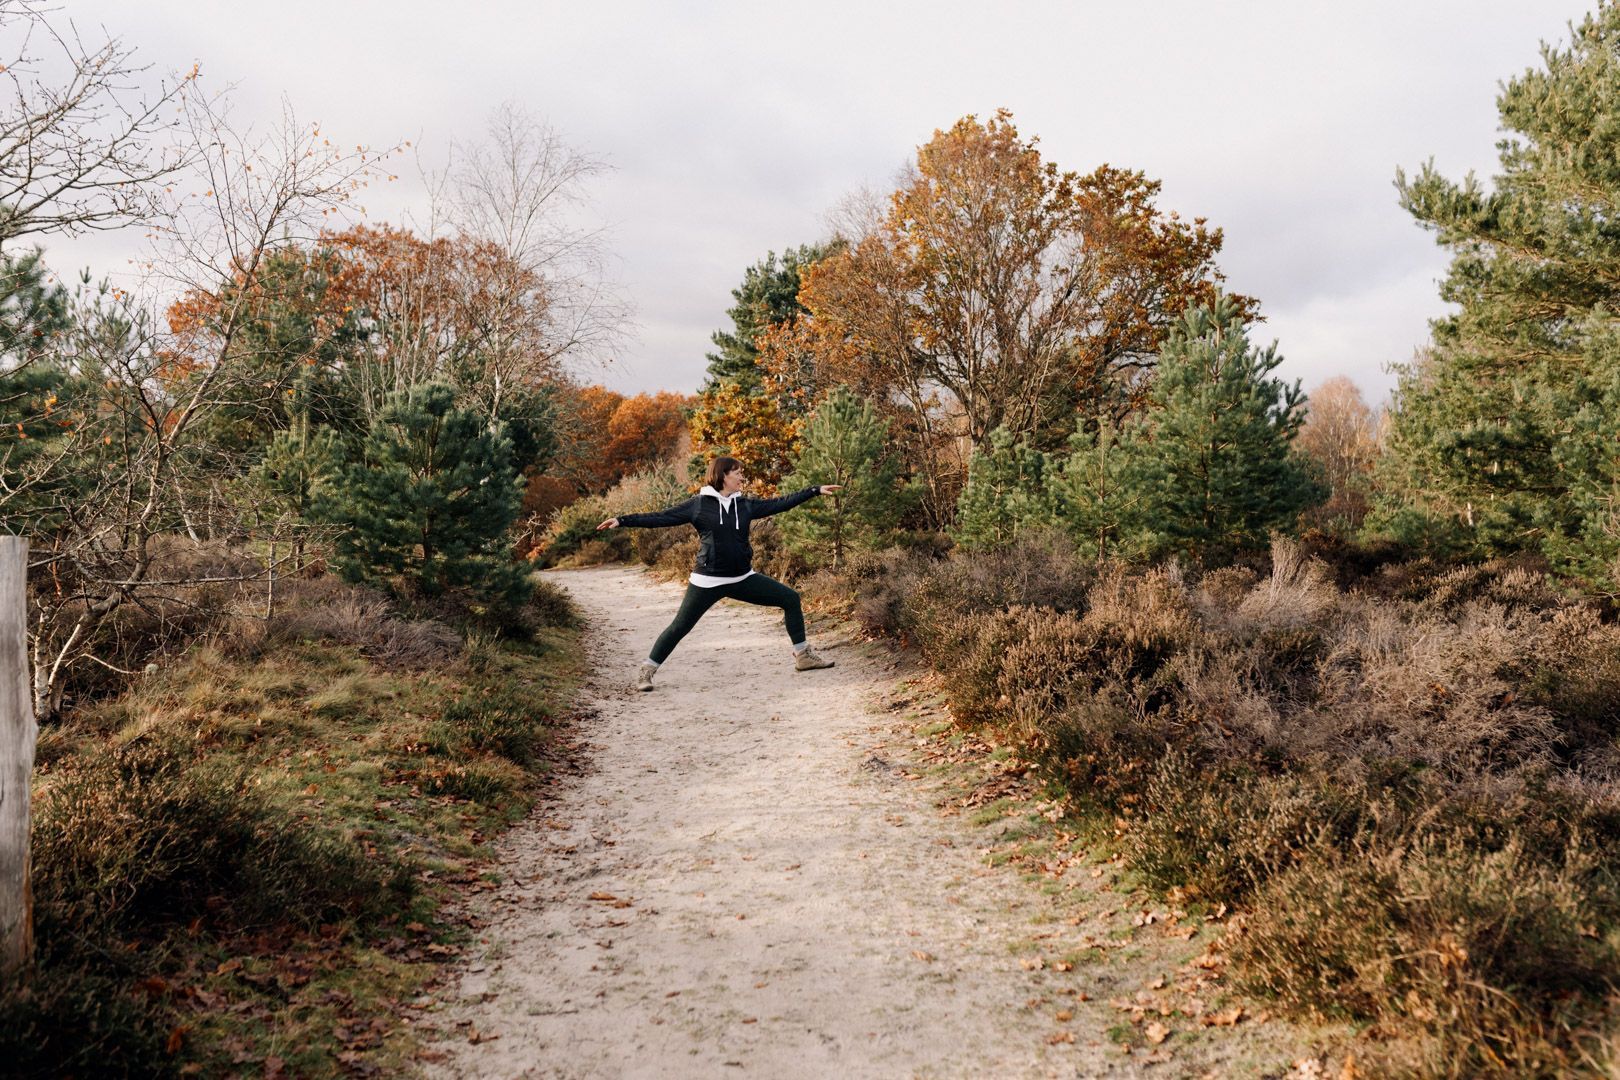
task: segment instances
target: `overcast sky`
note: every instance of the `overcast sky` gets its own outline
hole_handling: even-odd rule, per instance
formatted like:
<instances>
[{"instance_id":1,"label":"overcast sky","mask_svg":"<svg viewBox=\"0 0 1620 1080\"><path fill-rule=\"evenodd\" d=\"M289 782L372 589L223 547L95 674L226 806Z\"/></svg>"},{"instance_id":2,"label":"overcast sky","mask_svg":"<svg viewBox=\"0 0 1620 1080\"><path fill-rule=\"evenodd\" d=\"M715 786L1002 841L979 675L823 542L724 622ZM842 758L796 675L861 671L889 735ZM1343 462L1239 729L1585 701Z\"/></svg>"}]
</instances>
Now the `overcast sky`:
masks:
<instances>
[{"instance_id":1,"label":"overcast sky","mask_svg":"<svg viewBox=\"0 0 1620 1080\"><path fill-rule=\"evenodd\" d=\"M917 146L964 114L1012 109L1018 128L1062 168L1085 172L1103 163L1143 170L1164 183L1160 207L1206 217L1226 232L1220 263L1232 288L1259 297L1266 320L1256 337L1280 342L1285 374L1310 386L1345 373L1379 399L1393 382L1386 365L1407 360L1442 307L1435 288L1447 258L1397 205L1392 182L1397 165L1415 169L1431 156L1447 175L1495 172L1498 82L1538 63L1540 41L1565 42L1587 0L1232 0L954 2L682 3L299 0L237 5L184 0L66 0L81 31L104 27L161 70L201 65L206 87L235 83L239 118L273 117L283 99L343 144L416 140L430 165L456 140L476 139L492 106L512 99L612 168L591 183L591 214L607 228L618 279L636 314L631 339L610 367L584 375L619 390L696 390L710 343L745 267L765 254L824 236L827 214L844 195L863 186L885 191ZM400 181L367 202L371 218L398 221L425 201L407 166ZM116 236L56 246L56 257L113 272L126 256Z\"/></svg>"}]
</instances>

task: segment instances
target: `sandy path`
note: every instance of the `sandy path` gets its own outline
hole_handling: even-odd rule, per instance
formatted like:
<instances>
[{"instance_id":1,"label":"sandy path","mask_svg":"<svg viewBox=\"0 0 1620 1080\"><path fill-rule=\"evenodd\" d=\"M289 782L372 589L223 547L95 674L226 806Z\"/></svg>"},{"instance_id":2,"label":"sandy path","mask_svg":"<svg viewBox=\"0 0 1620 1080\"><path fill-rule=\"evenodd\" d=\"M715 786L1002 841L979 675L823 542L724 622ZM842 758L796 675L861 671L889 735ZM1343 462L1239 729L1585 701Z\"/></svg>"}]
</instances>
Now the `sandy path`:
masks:
<instances>
[{"instance_id":1,"label":"sandy path","mask_svg":"<svg viewBox=\"0 0 1620 1080\"><path fill-rule=\"evenodd\" d=\"M1027 936L1042 897L1015 874L985 866L980 830L934 809L920 791L870 760L883 723L870 706L893 682L876 655L839 647L833 670L794 673L779 617L727 601L711 611L660 672L656 692L638 695L627 687L634 666L676 607L681 588L623 567L555 573L587 612L595 675L586 692L597 715L583 722L587 768L560 781L551 799L505 840L506 884L479 902L488 944L467 960L437 1022L458 1036L440 1045L450 1055L434 1075L461 1077L881 1077L1135 1075L1147 1068L1101 1040L1102 1025L1080 1030L1074 1043L1050 1045L1051 1011L1025 1007L1051 973L1025 971L1007 943ZM1094 1000L1112 993L1122 973L1082 972ZM1154 1075L1185 1075L1161 1065Z\"/></svg>"}]
</instances>

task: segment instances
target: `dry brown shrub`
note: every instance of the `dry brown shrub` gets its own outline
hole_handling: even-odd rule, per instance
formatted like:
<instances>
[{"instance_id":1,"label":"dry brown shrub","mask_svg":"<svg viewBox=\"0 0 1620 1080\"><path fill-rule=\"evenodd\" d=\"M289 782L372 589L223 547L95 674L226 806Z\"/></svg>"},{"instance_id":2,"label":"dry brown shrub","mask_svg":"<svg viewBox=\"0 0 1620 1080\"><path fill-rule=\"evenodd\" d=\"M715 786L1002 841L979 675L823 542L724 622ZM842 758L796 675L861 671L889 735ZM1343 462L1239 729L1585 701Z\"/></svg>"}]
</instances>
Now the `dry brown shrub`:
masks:
<instances>
[{"instance_id":1,"label":"dry brown shrub","mask_svg":"<svg viewBox=\"0 0 1620 1080\"><path fill-rule=\"evenodd\" d=\"M1181 887L1190 896L1233 903L1241 902L1252 890L1292 863L1296 852L1350 831L1369 813L1367 790L1354 782L1327 784L1311 772L1266 776L1241 768L1202 765L1189 753L1180 750L1169 752L1154 766L1139 803L1140 815L1124 841L1133 868L1159 888Z\"/></svg>"},{"instance_id":2,"label":"dry brown shrub","mask_svg":"<svg viewBox=\"0 0 1620 1080\"><path fill-rule=\"evenodd\" d=\"M1022 605L1066 611L1082 611L1097 575L1096 562L1078 552L1066 535L1043 530L1034 530L1021 534L1008 547L968 553L956 551L947 559L934 561L918 584L916 599L924 605L947 606L963 612L984 612Z\"/></svg>"},{"instance_id":3,"label":"dry brown shrub","mask_svg":"<svg viewBox=\"0 0 1620 1080\"><path fill-rule=\"evenodd\" d=\"M976 724L992 721L1004 703L999 678L1005 652L1020 637L1023 619L1022 610L968 613L932 626L923 643L925 654L941 675L955 718L963 723Z\"/></svg>"},{"instance_id":4,"label":"dry brown shrub","mask_svg":"<svg viewBox=\"0 0 1620 1080\"><path fill-rule=\"evenodd\" d=\"M1435 614L1454 613L1471 603L1488 602L1511 608L1552 609L1568 602L1542 565L1536 565L1520 559L1496 559L1481 563L1457 566L1436 564L1428 559L1385 566L1373 581L1373 591L1400 600L1410 601Z\"/></svg>"},{"instance_id":5,"label":"dry brown shrub","mask_svg":"<svg viewBox=\"0 0 1620 1080\"><path fill-rule=\"evenodd\" d=\"M1144 714L1135 700L1118 686L1104 686L1095 693L1078 698L1049 723L1045 736L1045 759L1049 772L1066 786L1070 799L1081 805L1101 806L1110 816L1131 811L1170 744L1171 732L1162 714Z\"/></svg>"},{"instance_id":6,"label":"dry brown shrub","mask_svg":"<svg viewBox=\"0 0 1620 1080\"><path fill-rule=\"evenodd\" d=\"M1333 581L1334 568L1285 542L1274 545L1269 576L1238 568L1211 571L1190 587L1175 568L1073 567L1059 584L1018 573L1041 557L1006 550L930 564L879 560L861 570L859 609L871 625L914 633L962 720L1005 724L1042 757L1080 811L1128 822L1121 840L1149 882L1251 907L1235 968L1252 990L1278 996L1287 1007L1375 1023L1388 1075L1564 1075L1574 1069L1586 1031L1608 999L1620 938L1612 847L1620 837L1620 626L1564 596L1537 567L1509 561L1474 567L1368 565L1348 591ZM1030 595L1072 597L1043 606Z\"/></svg>"},{"instance_id":7,"label":"dry brown shrub","mask_svg":"<svg viewBox=\"0 0 1620 1080\"><path fill-rule=\"evenodd\" d=\"M1098 642L1101 670L1116 681L1126 685L1154 675L1173 654L1193 641L1198 629L1189 592L1179 569L1174 564L1135 574L1121 567L1110 568L1090 591L1082 623Z\"/></svg>"},{"instance_id":8,"label":"dry brown shrub","mask_svg":"<svg viewBox=\"0 0 1620 1080\"><path fill-rule=\"evenodd\" d=\"M571 555L559 561L556 565L563 567L579 568L596 566L625 561L628 555L629 537L614 537L607 540L590 539L583 541Z\"/></svg>"},{"instance_id":9,"label":"dry brown shrub","mask_svg":"<svg viewBox=\"0 0 1620 1080\"><path fill-rule=\"evenodd\" d=\"M1227 642L1203 640L1172 657L1166 664L1162 676L1174 689L1174 705L1183 736L1202 756L1243 760L1298 744L1298 730L1281 708L1272 688L1256 675L1256 650L1240 648Z\"/></svg>"},{"instance_id":10,"label":"dry brown shrub","mask_svg":"<svg viewBox=\"0 0 1620 1080\"><path fill-rule=\"evenodd\" d=\"M1219 616L1238 607L1261 577L1252 569L1244 566L1228 566L1206 572L1199 581L1195 599L1201 617Z\"/></svg>"},{"instance_id":11,"label":"dry brown shrub","mask_svg":"<svg viewBox=\"0 0 1620 1080\"><path fill-rule=\"evenodd\" d=\"M256 644L260 647L281 641L328 640L354 646L377 665L400 670L417 670L441 665L462 654L462 639L451 627L434 620L412 620L399 617L390 601L376 590L327 577L294 583L278 612L265 622L262 639L257 643L240 636L233 643L237 649Z\"/></svg>"},{"instance_id":12,"label":"dry brown shrub","mask_svg":"<svg viewBox=\"0 0 1620 1080\"><path fill-rule=\"evenodd\" d=\"M1299 545L1285 538L1276 538L1271 545L1272 573L1257 583L1237 605L1236 612L1248 627L1263 631L1288 630L1320 624L1328 620L1340 602L1341 594L1333 584L1326 566L1305 556Z\"/></svg>"},{"instance_id":13,"label":"dry brown shrub","mask_svg":"<svg viewBox=\"0 0 1620 1080\"><path fill-rule=\"evenodd\" d=\"M1051 721L1080 695L1088 694L1093 686L1093 657L1097 643L1094 630L1069 613L1036 608L1017 607L1006 613L1011 635L1001 654L999 671L996 676L997 699L1016 733L1035 749L1044 744Z\"/></svg>"},{"instance_id":14,"label":"dry brown shrub","mask_svg":"<svg viewBox=\"0 0 1620 1080\"><path fill-rule=\"evenodd\" d=\"M922 553L900 548L890 548L880 551L858 551L852 554L846 566L835 574L850 595L853 615L864 632L908 639L912 632L908 607L925 579L938 566L939 560Z\"/></svg>"},{"instance_id":15,"label":"dry brown shrub","mask_svg":"<svg viewBox=\"0 0 1620 1080\"><path fill-rule=\"evenodd\" d=\"M1454 621L1372 619L1359 636L1352 630L1339 661L1357 664L1361 679L1352 699L1339 703L1338 714L1361 730L1362 750L1432 763L1460 776L1515 768L1548 761L1558 740L1558 724L1549 710L1523 697L1523 685L1535 669L1534 643L1541 621L1533 615L1515 615L1498 606L1475 605L1464 609Z\"/></svg>"},{"instance_id":16,"label":"dry brown shrub","mask_svg":"<svg viewBox=\"0 0 1620 1080\"><path fill-rule=\"evenodd\" d=\"M1594 890L1594 857L1576 845L1561 857L1531 852L1517 836L1487 851L1472 837L1441 834L1402 840L1366 835L1349 847L1322 843L1269 882L1255 899L1255 915L1229 948L1243 988L1277 998L1301 1012L1375 1022L1386 1040L1384 1065L1406 1075L1444 1077L1569 1076L1579 1046L1570 1034L1597 1013L1620 958L1613 942L1590 932L1601 916Z\"/></svg>"}]
</instances>

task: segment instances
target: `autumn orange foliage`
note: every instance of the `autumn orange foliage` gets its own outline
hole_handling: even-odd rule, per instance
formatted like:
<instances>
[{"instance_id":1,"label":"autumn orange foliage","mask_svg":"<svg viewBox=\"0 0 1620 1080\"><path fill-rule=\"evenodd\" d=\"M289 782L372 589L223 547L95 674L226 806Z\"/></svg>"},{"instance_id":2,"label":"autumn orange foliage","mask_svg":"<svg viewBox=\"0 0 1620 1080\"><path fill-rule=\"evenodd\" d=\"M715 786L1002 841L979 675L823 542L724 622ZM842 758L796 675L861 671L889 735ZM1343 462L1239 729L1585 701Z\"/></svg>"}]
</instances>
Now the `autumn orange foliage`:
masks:
<instances>
[{"instance_id":1,"label":"autumn orange foliage","mask_svg":"<svg viewBox=\"0 0 1620 1080\"><path fill-rule=\"evenodd\" d=\"M563 398L561 422L563 443L554 473L571 481L580 493L603 493L625 476L680 457L689 445L685 413L692 403L688 397L671 392L643 393L627 397L595 384L571 389Z\"/></svg>"},{"instance_id":2,"label":"autumn orange foliage","mask_svg":"<svg viewBox=\"0 0 1620 1080\"><path fill-rule=\"evenodd\" d=\"M1004 110L985 123L969 115L919 148L914 169L884 207L875 207L846 247L806 270L798 297L816 326L812 334L793 333L791 351L814 358L819 384L848 383L873 398L900 397L921 414L931 409L933 393L944 391L973 447L983 447L998 425L1019 433L1063 432L1076 413L1107 403L1129 409L1171 321L1187 306L1212 299L1221 276L1212 259L1223 242L1220 230L1155 209L1160 184L1139 173L1105 165L1082 177L1043 160L1034 139L1023 141ZM1238 298L1246 314L1254 312L1253 300Z\"/></svg>"},{"instance_id":3,"label":"autumn orange foliage","mask_svg":"<svg viewBox=\"0 0 1620 1080\"><path fill-rule=\"evenodd\" d=\"M774 494L781 480L791 469L792 459L797 451L801 434L799 421L786 414L775 398L764 394L753 395L733 384L726 384L700 395L690 421L694 452L707 456L726 454L742 460L757 494Z\"/></svg>"}]
</instances>

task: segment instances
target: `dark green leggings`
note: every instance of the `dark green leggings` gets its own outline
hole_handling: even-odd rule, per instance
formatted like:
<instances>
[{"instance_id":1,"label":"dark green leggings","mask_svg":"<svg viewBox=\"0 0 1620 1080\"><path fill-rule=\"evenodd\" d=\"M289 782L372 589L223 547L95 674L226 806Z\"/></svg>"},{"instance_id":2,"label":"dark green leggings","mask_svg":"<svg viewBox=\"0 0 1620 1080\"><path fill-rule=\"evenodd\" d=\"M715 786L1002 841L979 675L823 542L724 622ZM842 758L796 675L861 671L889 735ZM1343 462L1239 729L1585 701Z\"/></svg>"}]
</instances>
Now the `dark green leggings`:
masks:
<instances>
[{"instance_id":1,"label":"dark green leggings","mask_svg":"<svg viewBox=\"0 0 1620 1080\"><path fill-rule=\"evenodd\" d=\"M756 573L739 582L713 587L701 587L689 584L680 607L674 619L658 638L649 656L652 661L662 664L672 652L681 639L691 630L706 611L721 599L735 599L749 604L783 608L787 632L793 644L797 645L805 640L805 627L799 594L794 590L764 575Z\"/></svg>"}]
</instances>

